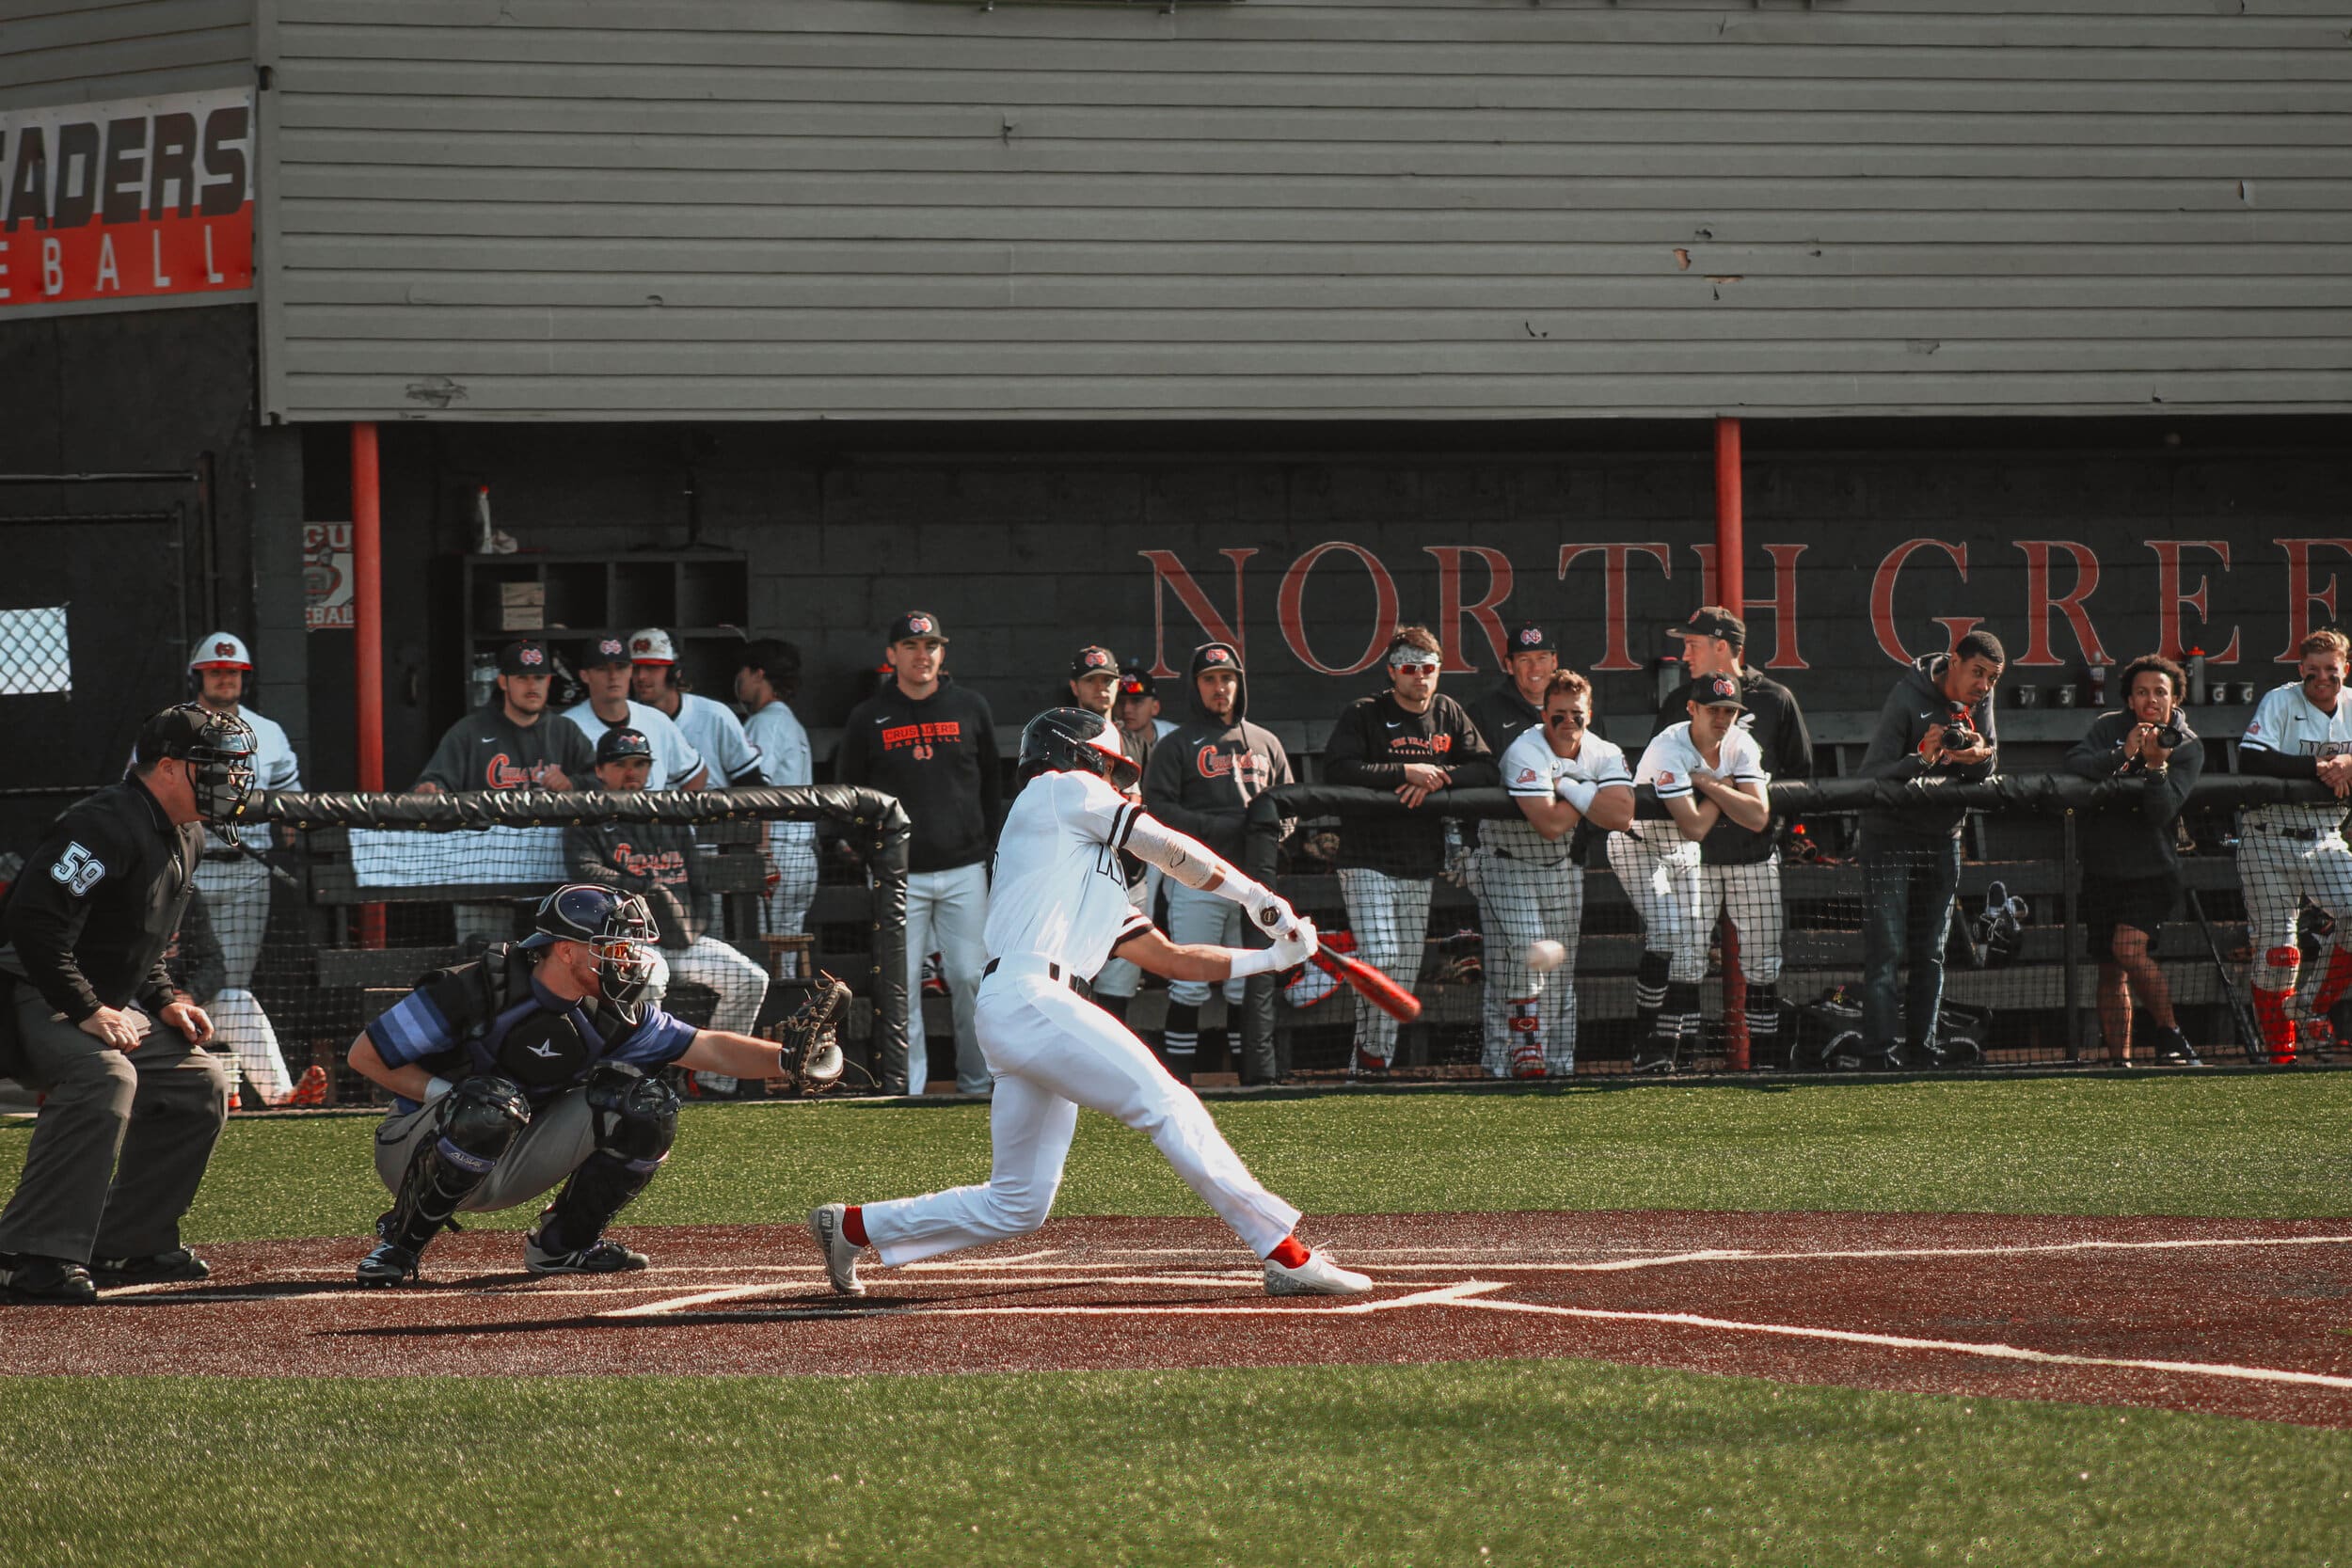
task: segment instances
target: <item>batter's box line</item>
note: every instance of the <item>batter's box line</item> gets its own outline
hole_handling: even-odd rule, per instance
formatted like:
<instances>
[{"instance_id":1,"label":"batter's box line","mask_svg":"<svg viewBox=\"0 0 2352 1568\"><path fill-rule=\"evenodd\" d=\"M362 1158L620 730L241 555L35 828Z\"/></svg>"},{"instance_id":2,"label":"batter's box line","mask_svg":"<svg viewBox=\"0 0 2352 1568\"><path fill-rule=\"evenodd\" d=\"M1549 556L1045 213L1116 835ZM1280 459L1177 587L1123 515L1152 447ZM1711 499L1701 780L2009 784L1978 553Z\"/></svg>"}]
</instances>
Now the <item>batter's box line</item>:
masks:
<instances>
[{"instance_id":1,"label":"batter's box line","mask_svg":"<svg viewBox=\"0 0 2352 1568\"><path fill-rule=\"evenodd\" d=\"M834 1320L893 1317L1053 1317L1216 1316L1232 1320L1235 1310L1231 1305L1198 1306L1096 1305L948 1307L917 1304L903 1306L849 1306L824 1308L790 1307L761 1315L778 1320ZM1349 1300L1336 1305L1271 1307L1247 1309L1249 1315L1360 1316L1406 1308L1454 1306L1507 1287L1504 1281L1467 1280L1380 1300ZM649 1303L599 1314L604 1319L668 1317L681 1322L706 1316L740 1317L740 1312L708 1313L693 1310L723 1301L741 1302L781 1287L762 1284L700 1293L661 1303ZM1165 1283L1163 1278L1122 1280L1098 1276L1084 1283Z\"/></svg>"},{"instance_id":2,"label":"batter's box line","mask_svg":"<svg viewBox=\"0 0 2352 1568\"><path fill-rule=\"evenodd\" d=\"M1694 1314L1572 1307L1550 1305L1463 1297L1448 1304L1470 1309L1548 1315L1591 1320L1653 1323L1831 1341L1896 1349L1928 1351L2045 1365L2144 1370L2257 1382L2299 1385L2352 1391L2352 1377L2220 1364L2083 1355L2042 1351L2001 1343L1944 1340L1857 1331L1724 1320Z\"/></svg>"},{"instance_id":3,"label":"batter's box line","mask_svg":"<svg viewBox=\"0 0 2352 1568\"><path fill-rule=\"evenodd\" d=\"M1677 1253L1592 1261L1519 1261L1494 1256L1490 1250L1469 1249L1483 1269L1512 1272L1619 1272L1698 1262L1848 1260L2025 1256L2112 1251L2169 1251L2205 1249L2339 1245L2352 1243L2352 1234L2295 1237L2181 1239L2140 1241L2090 1239L2062 1243L1973 1246L1805 1250L1774 1252L1732 1248L1706 1248Z\"/></svg>"}]
</instances>

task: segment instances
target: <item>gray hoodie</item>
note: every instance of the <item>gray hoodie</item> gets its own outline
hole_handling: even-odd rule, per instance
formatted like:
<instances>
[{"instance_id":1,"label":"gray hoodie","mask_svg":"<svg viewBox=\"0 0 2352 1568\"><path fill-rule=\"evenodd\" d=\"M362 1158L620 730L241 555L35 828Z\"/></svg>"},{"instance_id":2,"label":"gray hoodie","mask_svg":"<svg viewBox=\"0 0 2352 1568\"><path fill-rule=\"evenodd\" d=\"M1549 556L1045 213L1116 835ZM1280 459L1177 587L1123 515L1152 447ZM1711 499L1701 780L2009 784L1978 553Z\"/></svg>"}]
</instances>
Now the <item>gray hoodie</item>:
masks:
<instances>
[{"instance_id":1,"label":"gray hoodie","mask_svg":"<svg viewBox=\"0 0 2352 1568\"><path fill-rule=\"evenodd\" d=\"M1152 745L1141 789L1147 810L1172 828L1194 837L1237 866L1242 859L1247 808L1258 795L1276 785L1295 782L1283 745L1270 731L1246 721L1248 686L1237 650L1223 642L1209 642L1195 650L1185 685L1190 719ZM1231 721L1218 720L1207 710L1199 696L1198 675L1211 667L1232 669L1239 679Z\"/></svg>"},{"instance_id":2,"label":"gray hoodie","mask_svg":"<svg viewBox=\"0 0 2352 1568\"><path fill-rule=\"evenodd\" d=\"M1993 694L1967 710L1969 721L1995 750L1994 755L1971 766L1929 766L1919 753L1919 744L1931 727L1948 724L1955 705L1945 694L1940 682L1950 661L1948 654L1919 657L1901 675L1887 699L1861 767L1861 776L1872 779L1940 779L1974 783L1992 777L1997 764L1997 739ZM1920 842L1957 838L1967 812L1961 807L1918 807L1897 813L1866 813L1861 821L1869 836Z\"/></svg>"}]
</instances>

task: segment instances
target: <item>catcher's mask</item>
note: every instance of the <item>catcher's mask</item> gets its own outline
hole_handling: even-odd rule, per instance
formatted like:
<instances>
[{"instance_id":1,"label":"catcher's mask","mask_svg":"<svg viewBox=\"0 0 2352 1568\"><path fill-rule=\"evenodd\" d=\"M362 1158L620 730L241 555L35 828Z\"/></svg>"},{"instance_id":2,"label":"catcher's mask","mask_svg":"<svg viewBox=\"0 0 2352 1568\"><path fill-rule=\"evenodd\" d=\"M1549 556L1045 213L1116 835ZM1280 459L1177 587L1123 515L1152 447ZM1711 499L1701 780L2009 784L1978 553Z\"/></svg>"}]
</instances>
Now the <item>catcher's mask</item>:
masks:
<instances>
[{"instance_id":1,"label":"catcher's mask","mask_svg":"<svg viewBox=\"0 0 2352 1568\"><path fill-rule=\"evenodd\" d=\"M259 747L253 731L239 716L218 713L191 701L157 712L141 727L136 756L143 767L167 756L185 762L197 811L207 823L222 828L242 815L256 780L255 756Z\"/></svg>"},{"instance_id":2,"label":"catcher's mask","mask_svg":"<svg viewBox=\"0 0 2352 1568\"><path fill-rule=\"evenodd\" d=\"M1139 778L1139 768L1121 748L1119 736L1105 718L1089 710L1059 706L1038 715L1024 728L1018 764L1018 774L1024 781L1044 771L1079 770L1096 773L1122 791L1132 788Z\"/></svg>"},{"instance_id":3,"label":"catcher's mask","mask_svg":"<svg viewBox=\"0 0 2352 1568\"><path fill-rule=\"evenodd\" d=\"M634 1007L650 983L655 969L651 947L660 935L644 899L596 884L567 884L545 896L533 916L533 934L521 943L526 947L544 947L557 941L573 941L588 945L596 958L600 996L616 1008Z\"/></svg>"}]
</instances>

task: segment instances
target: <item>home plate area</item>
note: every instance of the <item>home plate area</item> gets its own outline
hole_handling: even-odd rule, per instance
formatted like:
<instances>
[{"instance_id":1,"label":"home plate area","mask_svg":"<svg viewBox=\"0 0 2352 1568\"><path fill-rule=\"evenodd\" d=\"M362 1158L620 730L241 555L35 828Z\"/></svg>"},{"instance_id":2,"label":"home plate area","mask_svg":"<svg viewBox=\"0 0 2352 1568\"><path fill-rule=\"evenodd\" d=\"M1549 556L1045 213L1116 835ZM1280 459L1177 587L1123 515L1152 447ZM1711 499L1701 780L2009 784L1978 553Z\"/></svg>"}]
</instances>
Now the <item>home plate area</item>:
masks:
<instances>
[{"instance_id":1,"label":"home plate area","mask_svg":"<svg viewBox=\"0 0 2352 1568\"><path fill-rule=\"evenodd\" d=\"M2352 1290L2352 1222L1953 1215L1602 1212L1333 1216L1310 1220L1301 1232L1379 1282L1368 1298L1267 1298L1257 1263L1213 1220L1057 1219L1038 1235L890 1272L867 1263L866 1297L834 1296L800 1226L622 1229L655 1263L648 1273L597 1278L525 1276L515 1232L454 1234L435 1243L422 1287L362 1291L349 1283L358 1241L255 1243L205 1247L215 1275L204 1284L111 1291L98 1308L4 1308L10 1372L344 1375L659 1373L835 1374L1425 1362L1570 1356L1815 1384L2198 1410L2331 1427L2352 1426L2352 1338L2343 1328Z\"/></svg>"}]
</instances>

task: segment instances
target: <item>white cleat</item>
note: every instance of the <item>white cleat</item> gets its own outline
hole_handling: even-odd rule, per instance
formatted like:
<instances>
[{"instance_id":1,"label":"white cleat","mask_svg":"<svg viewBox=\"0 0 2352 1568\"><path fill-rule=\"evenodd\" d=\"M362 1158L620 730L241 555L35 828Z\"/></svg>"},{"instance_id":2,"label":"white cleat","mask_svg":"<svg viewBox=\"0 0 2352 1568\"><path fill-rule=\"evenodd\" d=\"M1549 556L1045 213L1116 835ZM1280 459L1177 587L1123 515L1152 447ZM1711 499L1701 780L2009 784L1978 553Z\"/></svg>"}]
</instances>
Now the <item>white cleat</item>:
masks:
<instances>
[{"instance_id":1,"label":"white cleat","mask_svg":"<svg viewBox=\"0 0 2352 1568\"><path fill-rule=\"evenodd\" d=\"M1303 1295L1362 1295L1375 1290L1375 1282L1367 1275L1343 1268L1320 1250L1311 1251L1305 1263L1291 1269L1268 1258L1264 1264L1265 1291L1272 1296Z\"/></svg>"},{"instance_id":2,"label":"white cleat","mask_svg":"<svg viewBox=\"0 0 2352 1568\"><path fill-rule=\"evenodd\" d=\"M856 1275L860 1248L848 1241L842 1232L846 1205L839 1203L819 1205L811 1212L808 1222L809 1231L823 1257L830 1283L837 1293L850 1296L863 1295L866 1290Z\"/></svg>"}]
</instances>

